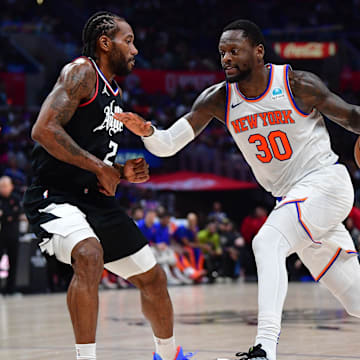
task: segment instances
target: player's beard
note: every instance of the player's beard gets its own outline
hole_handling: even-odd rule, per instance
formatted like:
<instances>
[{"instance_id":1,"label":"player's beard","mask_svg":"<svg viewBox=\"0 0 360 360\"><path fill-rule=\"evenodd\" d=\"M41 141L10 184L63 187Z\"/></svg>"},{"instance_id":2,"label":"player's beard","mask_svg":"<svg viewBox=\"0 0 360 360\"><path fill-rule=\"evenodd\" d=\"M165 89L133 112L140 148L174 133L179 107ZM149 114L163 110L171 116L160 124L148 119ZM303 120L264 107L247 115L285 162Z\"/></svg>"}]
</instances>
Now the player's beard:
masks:
<instances>
[{"instance_id":1,"label":"player's beard","mask_svg":"<svg viewBox=\"0 0 360 360\"><path fill-rule=\"evenodd\" d=\"M114 73L118 76L125 76L131 73L131 70L129 66L129 62L121 52L121 51L114 49L112 55L109 60L111 68L112 68Z\"/></svg>"},{"instance_id":2,"label":"player's beard","mask_svg":"<svg viewBox=\"0 0 360 360\"><path fill-rule=\"evenodd\" d=\"M231 83L240 82L244 81L250 78L252 71L250 68L249 69L240 71L240 69L238 73L238 74L228 77L227 75L226 78L227 82Z\"/></svg>"}]
</instances>

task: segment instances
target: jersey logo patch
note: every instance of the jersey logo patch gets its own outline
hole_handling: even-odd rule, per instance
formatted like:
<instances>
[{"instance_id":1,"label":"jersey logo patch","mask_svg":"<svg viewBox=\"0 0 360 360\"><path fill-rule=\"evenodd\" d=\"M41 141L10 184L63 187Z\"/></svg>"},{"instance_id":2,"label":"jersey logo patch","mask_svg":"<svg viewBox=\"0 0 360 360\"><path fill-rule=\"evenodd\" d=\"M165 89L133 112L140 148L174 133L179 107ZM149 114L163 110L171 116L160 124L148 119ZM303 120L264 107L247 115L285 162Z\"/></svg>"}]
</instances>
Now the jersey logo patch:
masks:
<instances>
[{"instance_id":1,"label":"jersey logo patch","mask_svg":"<svg viewBox=\"0 0 360 360\"><path fill-rule=\"evenodd\" d=\"M272 100L278 100L286 97L285 96L285 95L282 89L278 87L276 88L274 88L272 92Z\"/></svg>"},{"instance_id":2,"label":"jersey logo patch","mask_svg":"<svg viewBox=\"0 0 360 360\"><path fill-rule=\"evenodd\" d=\"M104 108L105 118L102 124L94 129L93 132L104 130L108 131L109 135L111 136L119 132L123 132L123 123L113 118L114 113L122 113L123 111L120 106L116 105L115 104L116 100L112 100L110 104Z\"/></svg>"},{"instance_id":3,"label":"jersey logo patch","mask_svg":"<svg viewBox=\"0 0 360 360\"><path fill-rule=\"evenodd\" d=\"M104 87L101 94L107 94L105 95L110 96L109 92L108 91L107 86L108 85L104 84Z\"/></svg>"}]
</instances>

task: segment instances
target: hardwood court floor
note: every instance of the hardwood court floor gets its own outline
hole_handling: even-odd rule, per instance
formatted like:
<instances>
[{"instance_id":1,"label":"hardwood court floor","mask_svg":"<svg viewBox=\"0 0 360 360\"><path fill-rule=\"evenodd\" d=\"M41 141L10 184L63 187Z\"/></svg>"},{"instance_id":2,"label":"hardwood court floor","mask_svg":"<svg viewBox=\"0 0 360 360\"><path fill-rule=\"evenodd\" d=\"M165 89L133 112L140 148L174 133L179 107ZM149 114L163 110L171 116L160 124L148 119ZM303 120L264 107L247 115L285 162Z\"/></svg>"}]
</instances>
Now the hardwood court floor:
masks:
<instances>
[{"instance_id":1,"label":"hardwood court floor","mask_svg":"<svg viewBox=\"0 0 360 360\"><path fill-rule=\"evenodd\" d=\"M257 284L243 284L223 284L177 287L170 288L176 314L176 332L177 342L184 346L185 350L198 351L194 360L212 360L218 358L232 357L236 351L245 351L252 343L256 332ZM338 302L321 285L312 283L302 284L290 283L285 309L282 333L279 346L278 360L341 360L360 359L360 349L359 340L360 320L347 316ZM75 360L72 331L65 303L65 294L47 295L0 298L0 360ZM152 360L153 343L150 327L144 320L140 311L140 303L137 289L105 291L101 292L99 322L97 344L98 348L97 359L102 360Z\"/></svg>"}]
</instances>

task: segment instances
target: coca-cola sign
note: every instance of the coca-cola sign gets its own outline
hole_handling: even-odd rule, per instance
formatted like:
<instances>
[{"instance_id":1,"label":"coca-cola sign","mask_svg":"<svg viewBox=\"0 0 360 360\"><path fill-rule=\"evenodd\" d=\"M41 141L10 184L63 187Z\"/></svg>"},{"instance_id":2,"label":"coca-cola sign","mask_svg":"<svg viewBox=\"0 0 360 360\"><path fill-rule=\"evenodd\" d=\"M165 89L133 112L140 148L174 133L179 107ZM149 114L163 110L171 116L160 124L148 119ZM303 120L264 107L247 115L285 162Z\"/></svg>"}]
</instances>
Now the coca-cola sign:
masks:
<instances>
[{"instance_id":1,"label":"coca-cola sign","mask_svg":"<svg viewBox=\"0 0 360 360\"><path fill-rule=\"evenodd\" d=\"M273 47L275 52L282 57L288 59L321 59L333 56L337 53L337 44L334 42L274 42Z\"/></svg>"}]
</instances>

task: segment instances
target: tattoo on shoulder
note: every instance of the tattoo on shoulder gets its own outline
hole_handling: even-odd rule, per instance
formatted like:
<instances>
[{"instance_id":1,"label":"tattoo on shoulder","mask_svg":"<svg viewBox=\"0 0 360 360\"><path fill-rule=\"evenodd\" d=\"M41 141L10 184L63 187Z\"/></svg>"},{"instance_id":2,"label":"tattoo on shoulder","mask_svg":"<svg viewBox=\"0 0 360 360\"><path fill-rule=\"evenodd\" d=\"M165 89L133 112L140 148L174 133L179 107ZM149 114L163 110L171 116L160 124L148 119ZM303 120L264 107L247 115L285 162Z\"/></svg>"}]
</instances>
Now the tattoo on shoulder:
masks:
<instances>
[{"instance_id":1,"label":"tattoo on shoulder","mask_svg":"<svg viewBox=\"0 0 360 360\"><path fill-rule=\"evenodd\" d=\"M69 121L74 112L81 101L90 98L95 88L96 80L96 75L94 71L87 66L76 64L68 64L63 70L58 80L58 81L48 99L50 103L50 108L56 113L55 120L60 123L64 124Z\"/></svg>"},{"instance_id":2,"label":"tattoo on shoulder","mask_svg":"<svg viewBox=\"0 0 360 360\"><path fill-rule=\"evenodd\" d=\"M88 96L93 90L95 85L96 77L94 70L91 66L91 69L88 64L70 64L74 66L69 68L69 71L64 73L64 87L68 94L72 97L80 98L81 99Z\"/></svg>"}]
</instances>

